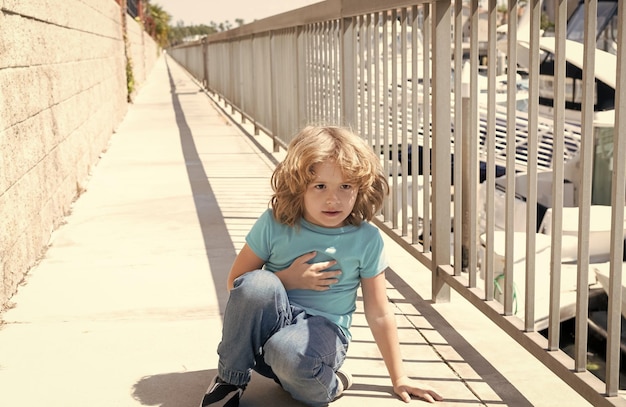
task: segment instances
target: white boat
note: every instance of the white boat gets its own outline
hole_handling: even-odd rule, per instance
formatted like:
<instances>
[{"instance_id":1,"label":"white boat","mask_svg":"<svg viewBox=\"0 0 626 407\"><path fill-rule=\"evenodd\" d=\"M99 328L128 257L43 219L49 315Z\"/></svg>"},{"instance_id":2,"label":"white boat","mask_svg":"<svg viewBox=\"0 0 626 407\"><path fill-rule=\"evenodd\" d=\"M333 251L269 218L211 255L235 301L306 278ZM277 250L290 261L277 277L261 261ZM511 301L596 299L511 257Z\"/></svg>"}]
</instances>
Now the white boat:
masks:
<instances>
[{"instance_id":1,"label":"white boat","mask_svg":"<svg viewBox=\"0 0 626 407\"><path fill-rule=\"evenodd\" d=\"M610 267L610 263L606 262L606 263L597 264L593 264L593 270L597 281L608 295L609 290L610 274L611 270ZM622 276L621 288L622 286L621 295L622 302L621 307L621 312L623 317L626 318L626 274L623 273ZM625 264L623 264L621 269L624 269Z\"/></svg>"},{"instance_id":2,"label":"white boat","mask_svg":"<svg viewBox=\"0 0 626 407\"><path fill-rule=\"evenodd\" d=\"M539 331L547 328L549 321L550 281L550 271L551 253L551 236L539 234L536 236L535 259L535 267L534 314L534 328ZM564 236L562 240L561 286L560 293L560 322L573 318L576 312L577 264L576 266L577 246L576 238L572 236ZM513 314L524 321L525 315L526 279L526 234L522 232L514 232L513 275ZM504 303L505 235L505 231L495 231L494 246L494 270L493 274L494 297L499 303ZM483 282L486 274L484 260L486 249L486 240L485 235L481 235L480 241L479 260L480 272L479 277ZM592 287L596 285L596 279L594 275L589 275L588 286Z\"/></svg>"}]
</instances>

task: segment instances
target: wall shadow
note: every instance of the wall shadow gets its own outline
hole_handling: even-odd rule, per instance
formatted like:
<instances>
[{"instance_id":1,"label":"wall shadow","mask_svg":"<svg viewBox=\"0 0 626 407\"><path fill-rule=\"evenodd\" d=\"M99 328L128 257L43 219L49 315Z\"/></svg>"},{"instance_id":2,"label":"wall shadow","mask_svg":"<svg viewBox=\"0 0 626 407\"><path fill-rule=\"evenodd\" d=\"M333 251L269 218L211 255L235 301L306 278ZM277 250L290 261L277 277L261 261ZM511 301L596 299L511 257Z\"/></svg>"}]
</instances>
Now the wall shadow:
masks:
<instances>
[{"instance_id":1,"label":"wall shadow","mask_svg":"<svg viewBox=\"0 0 626 407\"><path fill-rule=\"evenodd\" d=\"M198 219L202 234L216 293L215 297L219 305L220 315L223 315L228 297L226 286L227 277L231 266L236 256L236 251L219 205L211 186L196 146L192 132L187 122L179 97L190 92L177 92L176 84L166 57L165 61L170 83L172 101L186 168ZM219 242L219 247L216 247L216 242ZM217 252L220 256L213 256Z\"/></svg>"}]
</instances>

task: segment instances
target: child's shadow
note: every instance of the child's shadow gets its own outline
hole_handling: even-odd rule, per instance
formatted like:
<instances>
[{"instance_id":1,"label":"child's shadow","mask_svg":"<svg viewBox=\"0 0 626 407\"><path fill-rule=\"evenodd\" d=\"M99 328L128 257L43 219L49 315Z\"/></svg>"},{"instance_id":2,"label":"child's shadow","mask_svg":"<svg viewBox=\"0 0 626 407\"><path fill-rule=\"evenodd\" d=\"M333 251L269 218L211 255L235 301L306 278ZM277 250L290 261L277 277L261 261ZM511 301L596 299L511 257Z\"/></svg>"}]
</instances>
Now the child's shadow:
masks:
<instances>
[{"instance_id":1,"label":"child's shadow","mask_svg":"<svg viewBox=\"0 0 626 407\"><path fill-rule=\"evenodd\" d=\"M133 397L145 406L174 407L198 407L207 388L216 371L216 369L209 370L161 374L144 377L135 384L133 391ZM278 385L273 381L253 372L253 377L244 393L240 403L240 407L264 407L268 406L301 407L306 406L296 401Z\"/></svg>"}]
</instances>

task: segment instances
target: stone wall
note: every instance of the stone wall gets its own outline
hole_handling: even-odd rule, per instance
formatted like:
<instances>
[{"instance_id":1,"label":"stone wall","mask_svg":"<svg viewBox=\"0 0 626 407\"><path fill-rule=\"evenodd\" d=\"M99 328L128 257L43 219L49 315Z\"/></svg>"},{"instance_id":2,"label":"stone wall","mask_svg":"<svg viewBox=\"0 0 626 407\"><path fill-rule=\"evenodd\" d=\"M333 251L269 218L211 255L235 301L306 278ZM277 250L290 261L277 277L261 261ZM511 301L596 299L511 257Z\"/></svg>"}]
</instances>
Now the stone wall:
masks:
<instances>
[{"instance_id":1,"label":"stone wall","mask_svg":"<svg viewBox=\"0 0 626 407\"><path fill-rule=\"evenodd\" d=\"M45 252L52 232L62 223L72 203L84 189L90 173L127 110L126 62L122 18L124 14L115 0L65 0L61 2L44 2L33 0L1 0L0 5L0 310L5 307L28 271ZM133 31L132 37L141 39L140 44L129 41L129 54L137 54L138 60L151 53L154 57L134 64L142 68L135 76L135 89L139 86L156 58L157 47L148 36L144 37L138 23L127 16L128 31Z\"/></svg>"}]
</instances>

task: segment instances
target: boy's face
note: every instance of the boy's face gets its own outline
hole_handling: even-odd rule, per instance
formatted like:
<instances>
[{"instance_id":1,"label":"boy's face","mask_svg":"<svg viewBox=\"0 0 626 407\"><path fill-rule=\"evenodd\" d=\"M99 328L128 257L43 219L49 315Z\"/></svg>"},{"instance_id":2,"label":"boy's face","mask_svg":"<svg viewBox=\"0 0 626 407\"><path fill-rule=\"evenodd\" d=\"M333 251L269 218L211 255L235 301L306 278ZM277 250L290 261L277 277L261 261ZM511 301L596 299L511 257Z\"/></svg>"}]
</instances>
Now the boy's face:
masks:
<instances>
[{"instance_id":1,"label":"boy's face","mask_svg":"<svg viewBox=\"0 0 626 407\"><path fill-rule=\"evenodd\" d=\"M331 161L315 165L313 168L315 176L314 180L308 185L304 197L304 219L313 224L329 228L340 227L345 225L345 221L351 213L355 204L358 191L358 187L349 183L344 179L341 169L338 165Z\"/></svg>"}]
</instances>

